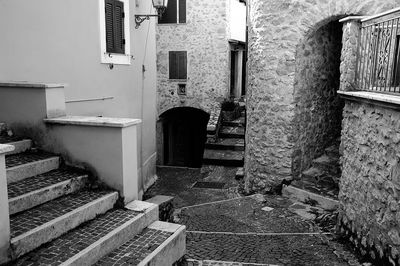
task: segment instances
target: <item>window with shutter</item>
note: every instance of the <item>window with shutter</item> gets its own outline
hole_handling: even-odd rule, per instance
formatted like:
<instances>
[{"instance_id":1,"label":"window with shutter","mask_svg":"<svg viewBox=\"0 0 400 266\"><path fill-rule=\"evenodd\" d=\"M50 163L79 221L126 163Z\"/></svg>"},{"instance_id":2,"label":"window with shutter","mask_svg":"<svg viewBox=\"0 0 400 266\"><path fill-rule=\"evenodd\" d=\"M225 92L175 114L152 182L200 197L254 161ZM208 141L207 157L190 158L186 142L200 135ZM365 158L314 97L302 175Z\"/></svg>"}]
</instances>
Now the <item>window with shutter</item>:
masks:
<instances>
[{"instance_id":1,"label":"window with shutter","mask_svg":"<svg viewBox=\"0 0 400 266\"><path fill-rule=\"evenodd\" d=\"M170 51L169 54L169 79L178 79L182 80L187 79L187 52L185 51Z\"/></svg>"},{"instance_id":2,"label":"window with shutter","mask_svg":"<svg viewBox=\"0 0 400 266\"><path fill-rule=\"evenodd\" d=\"M124 25L124 16L125 18L124 9L124 3L120 1L116 0L105 0L105 11L106 49L107 53L112 53L125 54L125 46Z\"/></svg>"},{"instance_id":3,"label":"window with shutter","mask_svg":"<svg viewBox=\"0 0 400 266\"><path fill-rule=\"evenodd\" d=\"M130 54L130 40L129 5L130 0L97 0L99 4L99 8L100 14L99 18L100 34L100 41L101 63L110 64L130 65L132 57Z\"/></svg>"},{"instance_id":4,"label":"window with shutter","mask_svg":"<svg viewBox=\"0 0 400 266\"><path fill-rule=\"evenodd\" d=\"M158 23L161 24L173 24L186 23L186 0L168 0L168 5L165 11L162 16L158 19Z\"/></svg>"}]
</instances>

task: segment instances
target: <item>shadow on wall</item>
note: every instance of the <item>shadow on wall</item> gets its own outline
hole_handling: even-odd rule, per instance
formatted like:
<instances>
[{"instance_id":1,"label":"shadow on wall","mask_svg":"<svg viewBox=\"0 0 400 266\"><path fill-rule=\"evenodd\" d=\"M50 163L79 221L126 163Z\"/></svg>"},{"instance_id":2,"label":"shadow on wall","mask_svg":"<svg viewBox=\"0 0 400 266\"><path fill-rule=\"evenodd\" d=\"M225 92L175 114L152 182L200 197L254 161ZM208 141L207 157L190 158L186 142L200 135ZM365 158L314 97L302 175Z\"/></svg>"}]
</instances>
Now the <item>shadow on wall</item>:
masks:
<instances>
[{"instance_id":1,"label":"shadow on wall","mask_svg":"<svg viewBox=\"0 0 400 266\"><path fill-rule=\"evenodd\" d=\"M292 160L292 170L294 178L298 178L303 171L309 168L313 159L323 154L325 149L335 143L340 139L341 131L342 115L344 104L343 100L336 94L340 84L340 63L342 44L342 24L335 20L320 27L309 35L297 48L296 57L296 65L295 88L294 96L296 104L294 122L294 127L295 147Z\"/></svg>"},{"instance_id":2,"label":"shadow on wall","mask_svg":"<svg viewBox=\"0 0 400 266\"><path fill-rule=\"evenodd\" d=\"M158 163L162 165L188 167L198 168L201 167L205 143L207 136L207 125L210 115L207 113L199 109L188 107L179 107L168 110L161 115L158 124L157 136L158 154L159 154Z\"/></svg>"}]
</instances>

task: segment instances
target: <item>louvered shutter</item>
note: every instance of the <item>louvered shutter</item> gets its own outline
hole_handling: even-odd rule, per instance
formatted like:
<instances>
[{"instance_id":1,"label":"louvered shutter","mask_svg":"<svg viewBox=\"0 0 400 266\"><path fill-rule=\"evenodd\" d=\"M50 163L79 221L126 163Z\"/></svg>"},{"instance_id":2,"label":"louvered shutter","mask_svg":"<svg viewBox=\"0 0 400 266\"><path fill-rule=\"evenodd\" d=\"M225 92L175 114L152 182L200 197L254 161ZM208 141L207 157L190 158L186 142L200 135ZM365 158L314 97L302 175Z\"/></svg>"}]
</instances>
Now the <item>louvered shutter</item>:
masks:
<instances>
[{"instance_id":1,"label":"louvered shutter","mask_svg":"<svg viewBox=\"0 0 400 266\"><path fill-rule=\"evenodd\" d=\"M186 23L186 0L179 0L179 23Z\"/></svg>"},{"instance_id":2,"label":"louvered shutter","mask_svg":"<svg viewBox=\"0 0 400 266\"><path fill-rule=\"evenodd\" d=\"M178 55L178 79L187 79L187 53L185 52L179 52Z\"/></svg>"},{"instance_id":3,"label":"louvered shutter","mask_svg":"<svg viewBox=\"0 0 400 266\"><path fill-rule=\"evenodd\" d=\"M178 77L178 67L177 52L170 51L169 54L169 79L177 79Z\"/></svg>"},{"instance_id":4,"label":"louvered shutter","mask_svg":"<svg viewBox=\"0 0 400 266\"><path fill-rule=\"evenodd\" d=\"M106 34L106 51L109 53L118 53L123 54L125 53L124 24L124 16L125 18L124 9L124 3L120 1L114 0L105 0L105 12Z\"/></svg>"}]
</instances>

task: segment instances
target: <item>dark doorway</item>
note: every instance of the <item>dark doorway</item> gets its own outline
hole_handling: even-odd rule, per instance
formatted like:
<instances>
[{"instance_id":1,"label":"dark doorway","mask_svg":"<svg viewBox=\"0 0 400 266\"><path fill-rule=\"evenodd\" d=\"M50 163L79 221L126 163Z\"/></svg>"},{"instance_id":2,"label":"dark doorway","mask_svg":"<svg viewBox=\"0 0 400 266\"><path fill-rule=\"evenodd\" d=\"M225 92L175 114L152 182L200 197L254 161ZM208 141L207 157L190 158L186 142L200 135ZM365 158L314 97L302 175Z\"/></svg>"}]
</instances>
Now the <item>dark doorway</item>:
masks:
<instances>
[{"instance_id":1,"label":"dark doorway","mask_svg":"<svg viewBox=\"0 0 400 266\"><path fill-rule=\"evenodd\" d=\"M246 61L245 44L241 42L230 42L231 51L230 54L230 95L236 97L234 98L239 98L245 95L246 68Z\"/></svg>"},{"instance_id":2,"label":"dark doorway","mask_svg":"<svg viewBox=\"0 0 400 266\"><path fill-rule=\"evenodd\" d=\"M164 165L175 166L193 167L194 168L201 167L205 143L207 135L206 130L209 118L209 114L201 110L188 107L181 107L172 109L166 112L161 116L163 127Z\"/></svg>"}]
</instances>

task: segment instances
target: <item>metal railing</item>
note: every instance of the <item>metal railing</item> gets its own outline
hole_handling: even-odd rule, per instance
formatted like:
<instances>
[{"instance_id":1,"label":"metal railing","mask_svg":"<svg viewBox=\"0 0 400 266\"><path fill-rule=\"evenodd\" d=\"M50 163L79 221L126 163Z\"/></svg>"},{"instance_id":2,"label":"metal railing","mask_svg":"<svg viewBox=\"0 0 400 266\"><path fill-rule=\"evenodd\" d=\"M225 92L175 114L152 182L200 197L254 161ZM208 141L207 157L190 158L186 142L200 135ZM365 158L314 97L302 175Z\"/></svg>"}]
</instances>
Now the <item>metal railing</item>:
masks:
<instances>
[{"instance_id":1,"label":"metal railing","mask_svg":"<svg viewBox=\"0 0 400 266\"><path fill-rule=\"evenodd\" d=\"M359 45L356 78L359 89L364 90L375 91L387 93L400 93L400 32L399 28L400 24L400 12L399 11L370 19L366 19L362 21L360 45Z\"/></svg>"}]
</instances>

